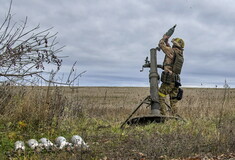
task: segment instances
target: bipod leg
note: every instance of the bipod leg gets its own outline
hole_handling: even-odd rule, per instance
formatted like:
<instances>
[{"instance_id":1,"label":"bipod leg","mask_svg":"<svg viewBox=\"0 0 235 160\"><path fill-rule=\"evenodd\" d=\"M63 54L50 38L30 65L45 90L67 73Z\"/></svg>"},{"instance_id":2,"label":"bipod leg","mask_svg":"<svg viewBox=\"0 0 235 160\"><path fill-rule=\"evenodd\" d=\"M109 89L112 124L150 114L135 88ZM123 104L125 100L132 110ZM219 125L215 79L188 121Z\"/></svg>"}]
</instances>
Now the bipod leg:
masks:
<instances>
[{"instance_id":1,"label":"bipod leg","mask_svg":"<svg viewBox=\"0 0 235 160\"><path fill-rule=\"evenodd\" d=\"M184 119L178 114L176 114L176 117L180 118L182 121L186 123L187 121ZM165 102L166 105L169 109L172 115L173 115L171 106Z\"/></svg>"},{"instance_id":2,"label":"bipod leg","mask_svg":"<svg viewBox=\"0 0 235 160\"><path fill-rule=\"evenodd\" d=\"M123 122L120 128L122 129L123 127L130 119L141 106L145 103L147 102L145 101L150 99L150 96L147 96L135 109L125 121L126 122Z\"/></svg>"}]
</instances>

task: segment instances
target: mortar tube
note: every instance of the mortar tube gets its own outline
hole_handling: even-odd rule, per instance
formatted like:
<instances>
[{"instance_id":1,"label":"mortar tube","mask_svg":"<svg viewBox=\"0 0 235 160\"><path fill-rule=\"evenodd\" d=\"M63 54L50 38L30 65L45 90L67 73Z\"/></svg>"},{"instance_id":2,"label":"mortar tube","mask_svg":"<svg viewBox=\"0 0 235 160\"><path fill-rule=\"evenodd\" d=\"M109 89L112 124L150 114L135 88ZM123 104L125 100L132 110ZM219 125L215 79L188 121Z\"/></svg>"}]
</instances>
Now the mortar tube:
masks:
<instances>
[{"instance_id":1,"label":"mortar tube","mask_svg":"<svg viewBox=\"0 0 235 160\"><path fill-rule=\"evenodd\" d=\"M150 50L150 71L149 75L150 89L150 94L152 102L151 103L151 114L156 115L161 115L160 110L159 98L158 91L158 81L157 64L157 59L156 50L157 49L153 48L151 49Z\"/></svg>"}]
</instances>

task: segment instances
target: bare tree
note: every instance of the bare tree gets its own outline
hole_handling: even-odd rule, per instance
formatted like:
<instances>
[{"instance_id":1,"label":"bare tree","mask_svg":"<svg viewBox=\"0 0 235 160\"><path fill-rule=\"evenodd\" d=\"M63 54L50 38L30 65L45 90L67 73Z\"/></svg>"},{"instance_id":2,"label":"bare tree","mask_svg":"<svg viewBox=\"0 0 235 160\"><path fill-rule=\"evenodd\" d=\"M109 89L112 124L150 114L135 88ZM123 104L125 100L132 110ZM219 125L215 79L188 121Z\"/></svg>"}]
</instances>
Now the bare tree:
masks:
<instances>
[{"instance_id":1,"label":"bare tree","mask_svg":"<svg viewBox=\"0 0 235 160\"><path fill-rule=\"evenodd\" d=\"M52 81L45 78L42 73L46 72L45 71L45 64L51 64L56 66L56 70L53 74L58 72L61 66L63 57L58 57L57 53L61 52L62 47L58 47L58 42L56 41L57 33L53 34L51 32L51 28L45 30L41 30L39 25L31 29L27 30L27 16L24 21L20 23L12 23L12 19L11 10L12 2L11 0L9 9L4 21L0 26L0 77L4 77L9 80L15 82L21 80L26 80L29 76L31 80L33 76L39 77L46 81ZM72 71L74 67L73 65ZM71 82L72 80L68 81Z\"/></svg>"}]
</instances>

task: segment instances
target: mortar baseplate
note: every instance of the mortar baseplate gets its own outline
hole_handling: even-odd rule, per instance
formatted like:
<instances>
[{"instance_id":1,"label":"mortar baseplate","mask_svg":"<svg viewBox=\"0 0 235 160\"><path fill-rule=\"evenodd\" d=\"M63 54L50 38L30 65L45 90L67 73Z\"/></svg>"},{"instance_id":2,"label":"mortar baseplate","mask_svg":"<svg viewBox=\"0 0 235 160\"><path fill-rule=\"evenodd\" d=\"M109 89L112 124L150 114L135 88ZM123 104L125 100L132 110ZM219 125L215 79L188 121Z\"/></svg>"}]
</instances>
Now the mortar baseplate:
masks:
<instances>
[{"instance_id":1,"label":"mortar baseplate","mask_svg":"<svg viewBox=\"0 0 235 160\"><path fill-rule=\"evenodd\" d=\"M172 116L158 115L146 115L144 116L135 117L131 119L128 121L127 122L128 125L144 125L152 123L163 123L167 120L172 119L177 120L180 118Z\"/></svg>"}]
</instances>

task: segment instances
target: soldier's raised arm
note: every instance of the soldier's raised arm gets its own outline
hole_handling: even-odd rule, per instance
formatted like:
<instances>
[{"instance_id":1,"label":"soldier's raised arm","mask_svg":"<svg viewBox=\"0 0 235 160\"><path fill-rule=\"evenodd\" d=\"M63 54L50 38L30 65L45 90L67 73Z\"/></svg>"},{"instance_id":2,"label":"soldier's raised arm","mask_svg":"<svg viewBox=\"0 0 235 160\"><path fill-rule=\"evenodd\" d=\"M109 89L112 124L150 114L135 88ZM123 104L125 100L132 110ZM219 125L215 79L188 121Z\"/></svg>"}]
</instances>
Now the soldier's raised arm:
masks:
<instances>
[{"instance_id":1,"label":"soldier's raised arm","mask_svg":"<svg viewBox=\"0 0 235 160\"><path fill-rule=\"evenodd\" d=\"M168 42L169 36L165 35L164 35L162 39L160 40L158 45L161 50L171 59L173 59L174 55L174 51L173 50L170 46Z\"/></svg>"}]
</instances>

